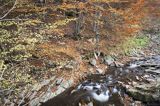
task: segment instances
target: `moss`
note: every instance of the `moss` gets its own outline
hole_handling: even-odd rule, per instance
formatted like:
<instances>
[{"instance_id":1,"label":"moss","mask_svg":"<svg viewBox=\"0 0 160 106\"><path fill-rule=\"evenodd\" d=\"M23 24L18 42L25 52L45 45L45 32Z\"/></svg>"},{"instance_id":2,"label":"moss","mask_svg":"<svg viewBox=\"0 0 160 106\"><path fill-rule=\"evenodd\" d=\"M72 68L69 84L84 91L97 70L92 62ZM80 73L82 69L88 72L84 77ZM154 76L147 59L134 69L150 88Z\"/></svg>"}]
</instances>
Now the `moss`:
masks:
<instances>
[{"instance_id":1,"label":"moss","mask_svg":"<svg viewBox=\"0 0 160 106\"><path fill-rule=\"evenodd\" d=\"M143 48L148 45L149 42L149 38L145 36L139 36L135 37L130 37L126 39L119 45L115 48L110 50L113 51L117 50L121 51L122 54L130 55L132 52L137 51Z\"/></svg>"}]
</instances>

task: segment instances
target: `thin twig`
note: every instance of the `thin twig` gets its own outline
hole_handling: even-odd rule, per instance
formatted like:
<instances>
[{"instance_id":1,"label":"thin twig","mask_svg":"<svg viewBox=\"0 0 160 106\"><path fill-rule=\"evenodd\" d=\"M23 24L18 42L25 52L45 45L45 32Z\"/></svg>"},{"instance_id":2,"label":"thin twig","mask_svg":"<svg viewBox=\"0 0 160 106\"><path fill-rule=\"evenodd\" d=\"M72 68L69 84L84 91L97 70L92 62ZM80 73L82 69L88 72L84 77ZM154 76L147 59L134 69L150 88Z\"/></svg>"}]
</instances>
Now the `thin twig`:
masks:
<instances>
[{"instance_id":1,"label":"thin twig","mask_svg":"<svg viewBox=\"0 0 160 106\"><path fill-rule=\"evenodd\" d=\"M14 18L16 19L4 19L0 20L0 22L3 21L25 21L30 19L22 19L16 18L18 19Z\"/></svg>"},{"instance_id":2,"label":"thin twig","mask_svg":"<svg viewBox=\"0 0 160 106\"><path fill-rule=\"evenodd\" d=\"M0 77L0 80L3 80L3 77L5 70L4 68Z\"/></svg>"},{"instance_id":3,"label":"thin twig","mask_svg":"<svg viewBox=\"0 0 160 106\"><path fill-rule=\"evenodd\" d=\"M19 0L15 0L15 2L11 9L0 18L0 20L1 20L7 16L15 7L17 5L17 1Z\"/></svg>"},{"instance_id":4,"label":"thin twig","mask_svg":"<svg viewBox=\"0 0 160 106\"><path fill-rule=\"evenodd\" d=\"M7 3L2 6L0 6L0 10L1 9L5 6L12 2L13 1L11 1Z\"/></svg>"}]
</instances>

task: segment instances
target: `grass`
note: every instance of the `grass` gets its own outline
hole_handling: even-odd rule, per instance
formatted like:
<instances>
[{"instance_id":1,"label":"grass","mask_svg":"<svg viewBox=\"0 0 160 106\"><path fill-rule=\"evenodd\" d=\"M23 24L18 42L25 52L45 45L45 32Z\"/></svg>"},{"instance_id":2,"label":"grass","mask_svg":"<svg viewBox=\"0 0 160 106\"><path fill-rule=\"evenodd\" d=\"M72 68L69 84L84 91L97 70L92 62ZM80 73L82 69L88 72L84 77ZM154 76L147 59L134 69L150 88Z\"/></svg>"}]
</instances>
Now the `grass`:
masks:
<instances>
[{"instance_id":1,"label":"grass","mask_svg":"<svg viewBox=\"0 0 160 106\"><path fill-rule=\"evenodd\" d=\"M127 41L123 42L122 47L124 51L124 53L128 55L132 53L134 49L135 50L138 50L143 48L148 45L149 41L149 39L145 36L142 36L138 37L132 37L127 39Z\"/></svg>"},{"instance_id":2,"label":"grass","mask_svg":"<svg viewBox=\"0 0 160 106\"><path fill-rule=\"evenodd\" d=\"M125 39L122 43L118 45L114 48L113 47L111 51L113 52L118 51L122 54L127 55L128 55L132 54L135 50L136 51L140 50L145 47L149 44L149 38L145 36L134 36L136 37L131 37L125 38Z\"/></svg>"}]
</instances>

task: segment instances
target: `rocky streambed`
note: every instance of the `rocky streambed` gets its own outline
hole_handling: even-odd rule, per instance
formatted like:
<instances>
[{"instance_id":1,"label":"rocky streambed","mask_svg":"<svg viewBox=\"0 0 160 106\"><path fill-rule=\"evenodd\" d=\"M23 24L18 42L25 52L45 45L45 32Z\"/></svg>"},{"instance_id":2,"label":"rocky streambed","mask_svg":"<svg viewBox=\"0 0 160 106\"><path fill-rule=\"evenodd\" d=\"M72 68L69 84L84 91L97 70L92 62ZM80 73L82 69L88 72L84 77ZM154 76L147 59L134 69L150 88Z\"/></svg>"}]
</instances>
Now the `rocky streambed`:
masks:
<instances>
[{"instance_id":1,"label":"rocky streambed","mask_svg":"<svg viewBox=\"0 0 160 106\"><path fill-rule=\"evenodd\" d=\"M104 74L93 74L88 76L85 81L83 81L75 87L71 87L67 89L63 92L55 97L47 101L48 102L41 103L41 106L131 106L141 106L145 105L152 106L159 106L160 104L160 55L156 55L156 56L145 57L145 58L135 60L130 62L126 64L119 64L115 62L111 64L110 65L108 71Z\"/></svg>"}]
</instances>

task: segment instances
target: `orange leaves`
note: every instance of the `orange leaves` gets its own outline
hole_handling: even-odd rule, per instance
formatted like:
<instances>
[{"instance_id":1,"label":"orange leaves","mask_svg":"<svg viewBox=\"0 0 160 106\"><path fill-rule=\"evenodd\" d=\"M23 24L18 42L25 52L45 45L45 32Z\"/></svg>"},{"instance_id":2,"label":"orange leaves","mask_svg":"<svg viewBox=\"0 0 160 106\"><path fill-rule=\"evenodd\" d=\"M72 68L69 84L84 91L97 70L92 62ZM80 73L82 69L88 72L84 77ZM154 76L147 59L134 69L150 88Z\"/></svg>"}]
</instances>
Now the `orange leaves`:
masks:
<instances>
[{"instance_id":1,"label":"orange leaves","mask_svg":"<svg viewBox=\"0 0 160 106\"><path fill-rule=\"evenodd\" d=\"M128 33L132 33L137 31L141 29L141 26L140 28L141 21L145 15L144 9L143 8L144 4L144 0L138 0L137 2L132 5L131 6L131 7L124 12L124 16L125 22L127 26L126 25L126 30Z\"/></svg>"},{"instance_id":2,"label":"orange leaves","mask_svg":"<svg viewBox=\"0 0 160 106\"><path fill-rule=\"evenodd\" d=\"M40 44L38 48L42 49L40 50L42 51L38 53L41 57L46 56L50 59L52 60L52 59L54 60L55 58L57 62L58 61L67 60L68 58L77 60L78 61L77 59L79 59L79 54L76 49L77 48L72 48L75 47L71 44L68 44L68 46L65 44L57 44L49 42L47 43Z\"/></svg>"},{"instance_id":3,"label":"orange leaves","mask_svg":"<svg viewBox=\"0 0 160 106\"><path fill-rule=\"evenodd\" d=\"M63 8L65 11L72 10L76 13L78 14L83 11L85 14L85 22L84 22L86 29L90 30L94 30L88 27L90 26L96 21L95 16L97 12L100 12L101 14L97 20L100 23L98 27L101 29L102 29L100 33L101 35L101 32L106 32L108 29L108 32L107 33L112 31L115 32L119 33L124 33L128 35L130 35L135 32L136 32L141 29L141 21L145 15L144 9L143 8L144 4L144 0L89 0L85 2L72 1L74 2L66 2L61 5L60 4L60 8ZM91 25L88 24L92 23L91 24ZM105 27L106 25L107 27L107 28ZM122 34L118 34L120 35ZM104 30L106 31L103 31Z\"/></svg>"},{"instance_id":4,"label":"orange leaves","mask_svg":"<svg viewBox=\"0 0 160 106\"><path fill-rule=\"evenodd\" d=\"M142 16L143 4L144 6L144 0L138 0L135 4L131 5L131 7L130 8L126 10L124 15L127 17L135 16L136 14L141 13Z\"/></svg>"},{"instance_id":5,"label":"orange leaves","mask_svg":"<svg viewBox=\"0 0 160 106\"><path fill-rule=\"evenodd\" d=\"M78 8L83 9L86 7L86 4L81 2L78 4Z\"/></svg>"},{"instance_id":6,"label":"orange leaves","mask_svg":"<svg viewBox=\"0 0 160 106\"><path fill-rule=\"evenodd\" d=\"M146 7L145 7L149 15L153 17L159 18L160 16L160 7L159 9L160 5L160 0L154 0L154 2L151 0L147 0L146 3Z\"/></svg>"},{"instance_id":7,"label":"orange leaves","mask_svg":"<svg viewBox=\"0 0 160 106\"><path fill-rule=\"evenodd\" d=\"M64 9L71 9L76 8L76 5L74 4L63 3L60 7Z\"/></svg>"},{"instance_id":8,"label":"orange leaves","mask_svg":"<svg viewBox=\"0 0 160 106\"><path fill-rule=\"evenodd\" d=\"M125 2L127 1L115 0L89 0L89 2L101 2L105 3L114 2Z\"/></svg>"},{"instance_id":9,"label":"orange leaves","mask_svg":"<svg viewBox=\"0 0 160 106\"><path fill-rule=\"evenodd\" d=\"M60 7L64 9L73 9L77 8L80 9L84 9L86 7L86 3L78 2L80 3L69 3L71 4L67 3L63 3Z\"/></svg>"}]
</instances>

